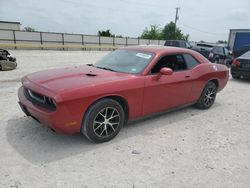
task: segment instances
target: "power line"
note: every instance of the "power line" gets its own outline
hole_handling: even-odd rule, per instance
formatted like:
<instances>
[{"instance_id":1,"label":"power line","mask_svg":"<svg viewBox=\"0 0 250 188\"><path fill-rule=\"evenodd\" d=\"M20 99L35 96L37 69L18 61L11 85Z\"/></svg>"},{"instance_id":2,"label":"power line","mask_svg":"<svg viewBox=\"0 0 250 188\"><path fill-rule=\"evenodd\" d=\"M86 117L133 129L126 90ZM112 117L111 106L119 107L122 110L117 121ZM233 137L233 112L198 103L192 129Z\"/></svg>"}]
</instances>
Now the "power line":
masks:
<instances>
[{"instance_id":1,"label":"power line","mask_svg":"<svg viewBox=\"0 0 250 188\"><path fill-rule=\"evenodd\" d=\"M183 26L194 30L199 32L208 34L213 35L226 35L226 33L218 33L210 32L198 29L187 25L179 21L179 24Z\"/></svg>"}]
</instances>

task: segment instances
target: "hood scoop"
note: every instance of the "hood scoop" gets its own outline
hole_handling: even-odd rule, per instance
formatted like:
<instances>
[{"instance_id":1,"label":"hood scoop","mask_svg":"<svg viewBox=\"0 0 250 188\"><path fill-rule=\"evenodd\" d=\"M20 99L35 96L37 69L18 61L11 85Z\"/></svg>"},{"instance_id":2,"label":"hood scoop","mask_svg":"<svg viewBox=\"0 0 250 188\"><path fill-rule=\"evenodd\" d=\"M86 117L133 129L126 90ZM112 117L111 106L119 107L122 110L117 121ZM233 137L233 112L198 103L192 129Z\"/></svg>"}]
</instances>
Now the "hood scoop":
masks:
<instances>
[{"instance_id":1,"label":"hood scoop","mask_svg":"<svg viewBox=\"0 0 250 188\"><path fill-rule=\"evenodd\" d=\"M92 73L86 73L86 76L94 77L97 76L96 74Z\"/></svg>"}]
</instances>

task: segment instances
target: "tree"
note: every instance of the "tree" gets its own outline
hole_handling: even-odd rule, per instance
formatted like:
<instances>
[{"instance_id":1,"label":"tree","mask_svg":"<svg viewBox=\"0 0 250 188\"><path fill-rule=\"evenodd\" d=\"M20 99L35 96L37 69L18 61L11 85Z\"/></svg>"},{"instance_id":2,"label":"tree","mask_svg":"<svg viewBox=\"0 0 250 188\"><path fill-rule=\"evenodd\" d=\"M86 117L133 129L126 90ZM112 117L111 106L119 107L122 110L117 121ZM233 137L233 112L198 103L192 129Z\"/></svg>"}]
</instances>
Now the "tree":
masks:
<instances>
[{"instance_id":1,"label":"tree","mask_svg":"<svg viewBox=\"0 0 250 188\"><path fill-rule=\"evenodd\" d=\"M165 25L165 26L162 31L163 35L163 38L166 40L186 40L186 42L189 38L189 34L186 34L186 35L182 33L181 28L180 30L177 26L176 28L174 22L170 22L169 24Z\"/></svg>"},{"instance_id":2,"label":"tree","mask_svg":"<svg viewBox=\"0 0 250 188\"><path fill-rule=\"evenodd\" d=\"M142 39L149 39L158 40L162 39L162 29L158 26L160 25L150 25L150 29L146 27L141 36Z\"/></svg>"},{"instance_id":3,"label":"tree","mask_svg":"<svg viewBox=\"0 0 250 188\"><path fill-rule=\"evenodd\" d=\"M109 28L108 30L104 31L105 30L101 31L98 31L98 36L112 37L115 35L113 33L112 35Z\"/></svg>"},{"instance_id":4,"label":"tree","mask_svg":"<svg viewBox=\"0 0 250 188\"><path fill-rule=\"evenodd\" d=\"M177 27L175 29L175 24L172 22L168 23L170 24L165 25L165 26L162 30L159 25L150 25L150 28L145 28L141 36L141 38L146 39L165 40L186 40L186 42L189 38L189 34L183 34L181 30Z\"/></svg>"},{"instance_id":5,"label":"tree","mask_svg":"<svg viewBox=\"0 0 250 188\"><path fill-rule=\"evenodd\" d=\"M225 40L226 41L222 40L218 40L217 43L222 44L226 44L228 42Z\"/></svg>"},{"instance_id":6,"label":"tree","mask_svg":"<svg viewBox=\"0 0 250 188\"><path fill-rule=\"evenodd\" d=\"M24 30L28 32L34 32L36 30L34 28L30 27L24 27Z\"/></svg>"},{"instance_id":7,"label":"tree","mask_svg":"<svg viewBox=\"0 0 250 188\"><path fill-rule=\"evenodd\" d=\"M123 38L123 36L121 35L115 35L116 38Z\"/></svg>"}]
</instances>

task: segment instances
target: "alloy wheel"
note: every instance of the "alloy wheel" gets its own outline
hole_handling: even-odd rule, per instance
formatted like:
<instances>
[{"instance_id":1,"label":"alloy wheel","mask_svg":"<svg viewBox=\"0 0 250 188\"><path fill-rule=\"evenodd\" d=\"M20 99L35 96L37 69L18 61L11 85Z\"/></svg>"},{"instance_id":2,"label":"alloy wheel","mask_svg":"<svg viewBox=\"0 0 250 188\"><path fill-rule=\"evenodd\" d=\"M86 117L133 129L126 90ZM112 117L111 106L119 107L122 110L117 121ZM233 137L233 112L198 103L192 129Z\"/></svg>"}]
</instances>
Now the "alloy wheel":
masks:
<instances>
[{"instance_id":1,"label":"alloy wheel","mask_svg":"<svg viewBox=\"0 0 250 188\"><path fill-rule=\"evenodd\" d=\"M213 87L208 87L205 93L204 98L204 102L206 106L209 106L214 102L216 94L216 89Z\"/></svg>"},{"instance_id":2,"label":"alloy wheel","mask_svg":"<svg viewBox=\"0 0 250 188\"><path fill-rule=\"evenodd\" d=\"M97 113L97 114L94 119L93 126L94 132L96 135L96 136L104 138L108 137L115 133L120 123L120 115L117 109L112 107L107 107L102 109Z\"/></svg>"}]
</instances>

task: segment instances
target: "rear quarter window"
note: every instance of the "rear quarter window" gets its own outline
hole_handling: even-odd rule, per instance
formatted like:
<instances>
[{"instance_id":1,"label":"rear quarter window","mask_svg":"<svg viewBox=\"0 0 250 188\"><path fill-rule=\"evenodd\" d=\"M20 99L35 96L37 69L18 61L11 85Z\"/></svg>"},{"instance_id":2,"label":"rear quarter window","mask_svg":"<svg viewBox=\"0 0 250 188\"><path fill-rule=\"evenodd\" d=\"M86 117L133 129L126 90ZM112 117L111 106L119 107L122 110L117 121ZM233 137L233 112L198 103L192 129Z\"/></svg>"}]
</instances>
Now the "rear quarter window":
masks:
<instances>
[{"instance_id":1,"label":"rear quarter window","mask_svg":"<svg viewBox=\"0 0 250 188\"><path fill-rule=\"evenodd\" d=\"M184 60L185 58L186 65L188 69L191 69L200 63L192 56L188 54L183 54Z\"/></svg>"}]
</instances>

